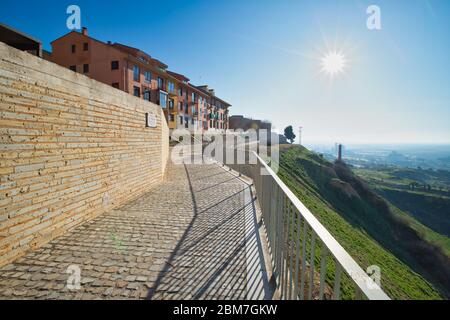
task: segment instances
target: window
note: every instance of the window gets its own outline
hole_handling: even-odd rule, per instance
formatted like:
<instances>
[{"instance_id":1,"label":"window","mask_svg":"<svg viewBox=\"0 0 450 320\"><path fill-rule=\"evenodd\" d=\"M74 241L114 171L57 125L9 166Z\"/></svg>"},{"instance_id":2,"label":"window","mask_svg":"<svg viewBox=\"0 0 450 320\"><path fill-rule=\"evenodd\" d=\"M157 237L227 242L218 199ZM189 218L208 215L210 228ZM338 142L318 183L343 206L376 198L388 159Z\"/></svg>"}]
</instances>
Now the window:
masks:
<instances>
[{"instance_id":1,"label":"window","mask_svg":"<svg viewBox=\"0 0 450 320\"><path fill-rule=\"evenodd\" d=\"M111 64L111 70L118 70L119 68L119 61L112 61Z\"/></svg>"},{"instance_id":2,"label":"window","mask_svg":"<svg viewBox=\"0 0 450 320\"><path fill-rule=\"evenodd\" d=\"M192 91L191 97L191 101L194 102L195 102L196 96L197 95L193 92Z\"/></svg>"},{"instance_id":3,"label":"window","mask_svg":"<svg viewBox=\"0 0 450 320\"><path fill-rule=\"evenodd\" d=\"M152 82L151 81L151 73L149 71L145 71L145 81L148 83Z\"/></svg>"},{"instance_id":4,"label":"window","mask_svg":"<svg viewBox=\"0 0 450 320\"><path fill-rule=\"evenodd\" d=\"M185 111L187 114L189 110L189 106L187 102L185 104Z\"/></svg>"},{"instance_id":5,"label":"window","mask_svg":"<svg viewBox=\"0 0 450 320\"><path fill-rule=\"evenodd\" d=\"M174 115L172 114L169 115L169 119L172 123L175 119L174 118Z\"/></svg>"},{"instance_id":6,"label":"window","mask_svg":"<svg viewBox=\"0 0 450 320\"><path fill-rule=\"evenodd\" d=\"M172 109L174 108L174 100L173 99L169 99L169 108Z\"/></svg>"},{"instance_id":7,"label":"window","mask_svg":"<svg viewBox=\"0 0 450 320\"><path fill-rule=\"evenodd\" d=\"M168 82L168 91L171 93L175 92L175 87L173 82L169 81Z\"/></svg>"},{"instance_id":8,"label":"window","mask_svg":"<svg viewBox=\"0 0 450 320\"><path fill-rule=\"evenodd\" d=\"M74 65L72 66L71 66L68 68L72 71L76 72L76 66Z\"/></svg>"},{"instance_id":9,"label":"window","mask_svg":"<svg viewBox=\"0 0 450 320\"><path fill-rule=\"evenodd\" d=\"M140 88L136 86L134 86L134 93L133 91L134 96L139 97L140 97Z\"/></svg>"},{"instance_id":10,"label":"window","mask_svg":"<svg viewBox=\"0 0 450 320\"><path fill-rule=\"evenodd\" d=\"M76 52L76 45L72 45L71 48L71 52L74 53Z\"/></svg>"},{"instance_id":11,"label":"window","mask_svg":"<svg viewBox=\"0 0 450 320\"><path fill-rule=\"evenodd\" d=\"M84 51L88 51L89 47L89 45L86 41L84 44L83 42L83 49Z\"/></svg>"},{"instance_id":12,"label":"window","mask_svg":"<svg viewBox=\"0 0 450 320\"><path fill-rule=\"evenodd\" d=\"M89 64L84 64L83 67L83 73L89 73Z\"/></svg>"},{"instance_id":13,"label":"window","mask_svg":"<svg viewBox=\"0 0 450 320\"><path fill-rule=\"evenodd\" d=\"M160 99L159 104L161 107L161 108L165 109L167 106L167 94L166 94L162 92L160 92Z\"/></svg>"},{"instance_id":14,"label":"window","mask_svg":"<svg viewBox=\"0 0 450 320\"><path fill-rule=\"evenodd\" d=\"M183 103L182 102L178 102L178 109L179 111L183 111Z\"/></svg>"},{"instance_id":15,"label":"window","mask_svg":"<svg viewBox=\"0 0 450 320\"><path fill-rule=\"evenodd\" d=\"M119 89L119 83L115 82L117 83L112 83L112 87L117 88L115 89Z\"/></svg>"},{"instance_id":16,"label":"window","mask_svg":"<svg viewBox=\"0 0 450 320\"><path fill-rule=\"evenodd\" d=\"M163 90L164 88L164 80L162 78L158 77L158 88Z\"/></svg>"},{"instance_id":17,"label":"window","mask_svg":"<svg viewBox=\"0 0 450 320\"><path fill-rule=\"evenodd\" d=\"M134 65L133 70L133 77L134 81L139 82L140 80L140 70L138 66Z\"/></svg>"},{"instance_id":18,"label":"window","mask_svg":"<svg viewBox=\"0 0 450 320\"><path fill-rule=\"evenodd\" d=\"M145 121L146 125L145 125L147 128L150 127L149 122L149 114L147 113L145 113Z\"/></svg>"},{"instance_id":19,"label":"window","mask_svg":"<svg viewBox=\"0 0 450 320\"><path fill-rule=\"evenodd\" d=\"M178 89L178 95L181 96L183 95L183 91L181 87Z\"/></svg>"},{"instance_id":20,"label":"window","mask_svg":"<svg viewBox=\"0 0 450 320\"><path fill-rule=\"evenodd\" d=\"M150 96L151 98L150 91L147 89L145 89L144 94L144 100L150 101Z\"/></svg>"},{"instance_id":21,"label":"window","mask_svg":"<svg viewBox=\"0 0 450 320\"><path fill-rule=\"evenodd\" d=\"M183 116L179 116L179 122L182 126L183 122Z\"/></svg>"}]
</instances>

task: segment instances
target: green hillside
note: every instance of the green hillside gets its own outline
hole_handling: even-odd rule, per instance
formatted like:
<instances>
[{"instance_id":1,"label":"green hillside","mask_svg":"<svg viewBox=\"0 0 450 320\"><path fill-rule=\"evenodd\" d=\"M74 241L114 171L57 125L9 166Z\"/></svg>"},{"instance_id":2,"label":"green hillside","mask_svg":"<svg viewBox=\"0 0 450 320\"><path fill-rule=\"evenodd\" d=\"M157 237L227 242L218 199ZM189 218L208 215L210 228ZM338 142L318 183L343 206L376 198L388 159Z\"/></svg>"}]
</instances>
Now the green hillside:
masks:
<instances>
[{"instance_id":1,"label":"green hillside","mask_svg":"<svg viewBox=\"0 0 450 320\"><path fill-rule=\"evenodd\" d=\"M358 177L344 163L332 163L300 146L281 146L279 176L298 197L325 226L364 269L371 265L379 265L382 273L382 287L392 299L436 299L448 297L450 266L449 259L442 248L422 235L418 230L425 227L379 196L362 180ZM349 293L343 292L344 296Z\"/></svg>"},{"instance_id":2,"label":"green hillside","mask_svg":"<svg viewBox=\"0 0 450 320\"><path fill-rule=\"evenodd\" d=\"M367 181L372 189L384 198L416 220L423 226L420 231L437 244L443 247L449 257L450 255L450 199L448 189L450 185L449 172L441 170L429 170L380 166L372 168L356 169L355 173Z\"/></svg>"}]
</instances>

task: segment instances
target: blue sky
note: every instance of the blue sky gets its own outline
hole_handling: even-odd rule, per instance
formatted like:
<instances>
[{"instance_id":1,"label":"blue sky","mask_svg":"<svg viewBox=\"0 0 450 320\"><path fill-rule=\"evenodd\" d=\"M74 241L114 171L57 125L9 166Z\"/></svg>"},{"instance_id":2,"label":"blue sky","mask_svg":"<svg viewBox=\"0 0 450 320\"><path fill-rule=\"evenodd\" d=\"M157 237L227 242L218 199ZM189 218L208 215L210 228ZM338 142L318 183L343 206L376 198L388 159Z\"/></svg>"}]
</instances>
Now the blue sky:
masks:
<instances>
[{"instance_id":1,"label":"blue sky","mask_svg":"<svg viewBox=\"0 0 450 320\"><path fill-rule=\"evenodd\" d=\"M450 143L450 36L450 1L444 0L340 0L271 1L265 0L141 1L138 8L133 7L123 8L124 1L17 1L1 0L0 5L0 21L23 31L41 40L46 49L50 49L49 42L66 33L67 6L73 4L81 6L82 25L88 27L90 35L101 40L119 42L140 48L168 65L170 69L187 75L193 84L208 84L215 89L218 95L233 104L231 113L269 120L281 131L287 125L304 126L303 142L382 143ZM320 58L331 49L342 51L348 63L344 73L332 79L320 72ZM366 8L373 3L381 8L382 31L369 31L366 26Z\"/></svg>"}]
</instances>

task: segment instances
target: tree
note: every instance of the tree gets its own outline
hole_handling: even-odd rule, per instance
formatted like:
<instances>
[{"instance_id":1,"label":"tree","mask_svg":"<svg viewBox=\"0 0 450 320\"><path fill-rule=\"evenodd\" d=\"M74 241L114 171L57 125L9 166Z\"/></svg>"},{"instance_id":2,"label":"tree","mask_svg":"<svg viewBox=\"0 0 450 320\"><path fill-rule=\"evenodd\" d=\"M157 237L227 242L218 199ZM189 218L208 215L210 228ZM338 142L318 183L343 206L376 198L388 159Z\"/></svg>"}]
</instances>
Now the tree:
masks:
<instances>
[{"instance_id":1,"label":"tree","mask_svg":"<svg viewBox=\"0 0 450 320\"><path fill-rule=\"evenodd\" d=\"M293 127L290 125L291 126L286 127L284 131L284 135L288 141L289 139L292 145L296 137L295 133L294 135Z\"/></svg>"}]
</instances>

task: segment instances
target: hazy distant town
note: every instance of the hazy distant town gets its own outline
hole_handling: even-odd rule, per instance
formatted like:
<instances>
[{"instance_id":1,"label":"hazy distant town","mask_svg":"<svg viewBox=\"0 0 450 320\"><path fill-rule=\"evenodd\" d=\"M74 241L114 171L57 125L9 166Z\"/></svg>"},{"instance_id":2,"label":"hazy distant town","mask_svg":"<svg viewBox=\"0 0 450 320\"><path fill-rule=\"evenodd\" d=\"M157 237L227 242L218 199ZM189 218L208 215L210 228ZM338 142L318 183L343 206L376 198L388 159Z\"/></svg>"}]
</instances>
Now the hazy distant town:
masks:
<instances>
[{"instance_id":1,"label":"hazy distant town","mask_svg":"<svg viewBox=\"0 0 450 320\"><path fill-rule=\"evenodd\" d=\"M422 144L412 145L414 144L382 145L344 145L344 151L343 155L347 163L356 167L367 168L383 166L398 166L410 168L418 168L440 170L450 170L450 145L434 145L430 144L426 145ZM337 144L312 144L306 146L315 152L323 154L328 160L335 160L337 157Z\"/></svg>"}]
</instances>

